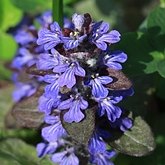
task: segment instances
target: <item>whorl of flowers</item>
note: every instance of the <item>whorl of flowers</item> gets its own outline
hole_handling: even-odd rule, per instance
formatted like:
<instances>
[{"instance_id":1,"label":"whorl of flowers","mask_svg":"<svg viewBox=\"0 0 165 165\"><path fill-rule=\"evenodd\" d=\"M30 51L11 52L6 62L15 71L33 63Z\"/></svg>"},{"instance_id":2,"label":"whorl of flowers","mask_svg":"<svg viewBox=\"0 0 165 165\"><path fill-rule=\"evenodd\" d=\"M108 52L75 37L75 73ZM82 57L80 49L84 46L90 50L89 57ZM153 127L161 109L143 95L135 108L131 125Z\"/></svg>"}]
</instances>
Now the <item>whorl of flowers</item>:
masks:
<instances>
[{"instance_id":1,"label":"whorl of flowers","mask_svg":"<svg viewBox=\"0 0 165 165\"><path fill-rule=\"evenodd\" d=\"M112 127L118 127L122 132L132 127L132 120L123 116L123 109L116 105L120 102L127 96L132 94L131 85L127 88L121 87L118 90L114 84L119 77L110 74L111 72L118 73L122 69L122 65L127 59L127 55L123 52L119 50L112 51L110 46L117 43L120 41L121 35L117 30L110 30L109 24L103 21L97 22L93 22L89 14L79 15L75 13L72 17L72 26L61 28L57 22L49 23L44 23L45 16L42 20L42 27L38 33L38 38L34 38L31 33L24 35L27 36L23 39L17 35L16 37L21 46L26 44L26 48L20 48L18 57L17 55L12 65L19 67L20 68L25 64L29 66L36 64L38 70L44 71L44 75L40 78L45 83L44 92L39 99L39 111L45 113L45 118L44 120L47 126L43 128L41 132L44 142L38 144L37 147L38 156L41 157L47 155L51 155L52 161L61 165L77 165L81 163L78 155L79 147L72 143L67 139L70 138L68 133L63 127L63 122L72 124L74 122L78 123L86 119L86 111L94 107L96 118L106 118L108 124ZM101 130L101 124L96 123L95 130L93 130L93 136L89 139L88 144L86 157L89 158L90 163L100 165L112 165L113 163L109 159L115 155L115 152L111 150L107 150L105 140L104 142L106 131ZM38 44L38 46L36 45L37 56L32 55L28 46L29 42ZM21 95L28 96L34 92L27 92ZM26 90L30 89L27 86ZM19 33L24 33L23 31Z\"/></svg>"}]
</instances>

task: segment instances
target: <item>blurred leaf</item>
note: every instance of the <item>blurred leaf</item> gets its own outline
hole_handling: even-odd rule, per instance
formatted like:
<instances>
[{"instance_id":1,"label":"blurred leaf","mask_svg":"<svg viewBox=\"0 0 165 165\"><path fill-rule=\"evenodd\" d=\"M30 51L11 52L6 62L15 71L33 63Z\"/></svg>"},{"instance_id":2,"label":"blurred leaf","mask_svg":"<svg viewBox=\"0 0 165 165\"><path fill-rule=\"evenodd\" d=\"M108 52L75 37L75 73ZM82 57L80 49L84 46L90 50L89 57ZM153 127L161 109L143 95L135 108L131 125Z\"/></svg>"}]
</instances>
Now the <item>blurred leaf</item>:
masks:
<instances>
[{"instance_id":1,"label":"blurred leaf","mask_svg":"<svg viewBox=\"0 0 165 165\"><path fill-rule=\"evenodd\" d=\"M82 1L81 1L75 4L75 8L76 12L81 13L90 13L93 19L98 21L99 20L100 22L100 19L106 21L104 22L109 22L111 24L111 28L112 27L116 24L117 18L118 15L117 15L120 11L120 9L118 5L117 6L114 0L108 0L108 1L106 0L106 3L100 3L102 4L101 6L96 3L96 1L92 0L84 0ZM92 11L91 9L92 6ZM106 11L105 9L106 7Z\"/></svg>"},{"instance_id":2,"label":"blurred leaf","mask_svg":"<svg viewBox=\"0 0 165 165\"><path fill-rule=\"evenodd\" d=\"M115 48L122 50L127 53L128 57L128 61L124 64L125 70L129 75L133 76L145 74L149 74L153 73L157 71L163 77L165 76L164 73L164 67L163 69L164 64L163 61L165 61L165 53L164 55L165 45L164 47L165 36L163 35L157 35L155 36L150 33L146 33L136 32L138 33L132 32L134 33L127 33L123 35L121 42L117 45L116 44Z\"/></svg>"},{"instance_id":3,"label":"blurred leaf","mask_svg":"<svg viewBox=\"0 0 165 165\"><path fill-rule=\"evenodd\" d=\"M13 88L13 85L9 84L8 85L6 81L5 85L2 86L2 88L0 88L0 128L4 128L5 127L4 122L5 124L5 116L12 107L13 105L11 94L13 90L14 86Z\"/></svg>"},{"instance_id":4,"label":"blurred leaf","mask_svg":"<svg viewBox=\"0 0 165 165\"><path fill-rule=\"evenodd\" d=\"M10 27L12 27L19 23L19 22L22 18L22 11L17 8L11 4L13 3L10 2L10 0L0 0L0 29L5 31L6 30Z\"/></svg>"},{"instance_id":5,"label":"blurred leaf","mask_svg":"<svg viewBox=\"0 0 165 165\"><path fill-rule=\"evenodd\" d=\"M165 0L160 0L160 6L164 8L165 8Z\"/></svg>"},{"instance_id":6,"label":"blurred leaf","mask_svg":"<svg viewBox=\"0 0 165 165\"><path fill-rule=\"evenodd\" d=\"M11 71L10 71L7 69L5 67L3 62L0 62L0 74L1 72L0 76L0 80L10 80L11 78Z\"/></svg>"},{"instance_id":7,"label":"blurred leaf","mask_svg":"<svg viewBox=\"0 0 165 165\"><path fill-rule=\"evenodd\" d=\"M44 114L40 112L39 113L38 106L38 100L39 96L40 95L36 94L32 96L24 99L21 101L15 104L13 109L12 112L13 115L16 120L20 126L30 128L36 128L40 127L43 122L43 118Z\"/></svg>"},{"instance_id":8,"label":"blurred leaf","mask_svg":"<svg viewBox=\"0 0 165 165\"><path fill-rule=\"evenodd\" d=\"M163 60L158 62L157 66L159 74L163 77L165 78L165 59Z\"/></svg>"},{"instance_id":9,"label":"blurred leaf","mask_svg":"<svg viewBox=\"0 0 165 165\"><path fill-rule=\"evenodd\" d=\"M140 32L130 32L132 33L127 33L123 35L121 41L115 47L115 48L123 51L128 55L128 59L124 66L125 71L127 74L135 76L135 75L144 74L146 68L153 59L153 58L150 54L151 51L152 53L152 49L153 49L148 41L148 35ZM151 67L151 72L156 71L156 70Z\"/></svg>"},{"instance_id":10,"label":"blurred leaf","mask_svg":"<svg viewBox=\"0 0 165 165\"><path fill-rule=\"evenodd\" d=\"M8 61L12 59L15 54L17 49L17 45L15 41L12 36L8 34L1 31L0 32L0 60L3 61Z\"/></svg>"},{"instance_id":11,"label":"blurred leaf","mask_svg":"<svg viewBox=\"0 0 165 165\"><path fill-rule=\"evenodd\" d=\"M37 156L35 148L29 145L18 139L8 139L0 142L0 161L2 165L37 165L54 165L50 161L45 159L46 160L42 160L38 158L37 157Z\"/></svg>"},{"instance_id":12,"label":"blurred leaf","mask_svg":"<svg viewBox=\"0 0 165 165\"><path fill-rule=\"evenodd\" d=\"M11 1L15 6L19 8L25 12L27 12L31 14L37 14L46 10L47 10L51 9L52 5L52 1L50 0L11 0Z\"/></svg>"},{"instance_id":13,"label":"blurred leaf","mask_svg":"<svg viewBox=\"0 0 165 165\"><path fill-rule=\"evenodd\" d=\"M156 8L153 12L151 12L148 18L148 28L152 28L154 27L159 28L160 32L160 34L165 33L165 20L164 22L165 18L165 9L160 7Z\"/></svg>"},{"instance_id":14,"label":"blurred leaf","mask_svg":"<svg viewBox=\"0 0 165 165\"><path fill-rule=\"evenodd\" d=\"M64 0L63 4L64 2L64 5L72 4L76 2L81 1L82 0Z\"/></svg>"},{"instance_id":15,"label":"blurred leaf","mask_svg":"<svg viewBox=\"0 0 165 165\"><path fill-rule=\"evenodd\" d=\"M153 135L151 130L148 124L139 116L140 117L135 117L133 127L129 130L124 132L122 136L121 134L121 137L116 139L108 144L110 144L110 145L122 153L137 157L149 154L151 152L155 149L155 144Z\"/></svg>"}]
</instances>

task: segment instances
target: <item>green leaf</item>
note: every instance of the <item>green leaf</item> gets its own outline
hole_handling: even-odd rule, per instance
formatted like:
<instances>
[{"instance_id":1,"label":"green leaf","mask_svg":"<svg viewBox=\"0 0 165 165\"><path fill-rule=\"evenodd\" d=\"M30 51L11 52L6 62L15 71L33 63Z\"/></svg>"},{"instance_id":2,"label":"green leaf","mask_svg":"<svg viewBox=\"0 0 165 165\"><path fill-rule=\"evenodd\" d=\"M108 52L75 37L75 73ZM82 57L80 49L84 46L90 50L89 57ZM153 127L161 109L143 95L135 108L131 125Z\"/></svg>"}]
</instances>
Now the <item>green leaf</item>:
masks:
<instances>
[{"instance_id":1,"label":"green leaf","mask_svg":"<svg viewBox=\"0 0 165 165\"><path fill-rule=\"evenodd\" d=\"M5 117L6 115L12 107L13 105L11 94L14 88L13 85L9 84L8 85L6 81L4 85L2 83L2 88L0 88L0 127L1 129L5 127L4 122L5 124Z\"/></svg>"},{"instance_id":2,"label":"green leaf","mask_svg":"<svg viewBox=\"0 0 165 165\"><path fill-rule=\"evenodd\" d=\"M17 48L17 45L15 41L12 36L8 34L1 31L0 32L0 60L3 61L7 61L11 60L14 56L16 52Z\"/></svg>"},{"instance_id":3,"label":"green leaf","mask_svg":"<svg viewBox=\"0 0 165 165\"><path fill-rule=\"evenodd\" d=\"M2 165L37 165L52 165L54 164L49 161L51 160L46 159L42 160L38 158L37 157L36 151L34 147L29 145L22 141L18 139L9 139L1 141L0 142L0 161Z\"/></svg>"},{"instance_id":4,"label":"green leaf","mask_svg":"<svg viewBox=\"0 0 165 165\"><path fill-rule=\"evenodd\" d=\"M154 72L159 70L158 67L159 62L160 62L165 58L163 53L162 53L158 51L154 51L150 53L150 54L153 59L152 61L148 62L141 62L146 65L146 68L144 70L145 73L149 74L150 73L154 73Z\"/></svg>"},{"instance_id":5,"label":"green leaf","mask_svg":"<svg viewBox=\"0 0 165 165\"><path fill-rule=\"evenodd\" d=\"M164 8L165 8L165 0L160 0L160 6Z\"/></svg>"},{"instance_id":6,"label":"green leaf","mask_svg":"<svg viewBox=\"0 0 165 165\"><path fill-rule=\"evenodd\" d=\"M0 29L4 31L8 29L9 27L13 27L17 24L18 24L21 19L22 19L22 15L23 15L21 10L20 10L14 6L12 4L10 1L11 0L0 0Z\"/></svg>"},{"instance_id":7,"label":"green leaf","mask_svg":"<svg viewBox=\"0 0 165 165\"><path fill-rule=\"evenodd\" d=\"M148 124L139 116L140 117L135 117L134 121L133 126L130 130L124 132L124 133L121 137L114 140L109 143L110 145L122 153L137 157L149 154L151 152L155 149L155 143L153 135L151 130Z\"/></svg>"},{"instance_id":8,"label":"green leaf","mask_svg":"<svg viewBox=\"0 0 165 165\"><path fill-rule=\"evenodd\" d=\"M152 56L149 54L154 50L148 41L148 35L140 32L130 32L132 33L127 33L123 35L121 41L115 47L115 49L118 49L123 51L128 55L128 59L127 61L124 65L124 69L127 74L135 76L136 75L144 74L147 66L146 65L153 60ZM156 70L152 68L150 68L153 70Z\"/></svg>"},{"instance_id":9,"label":"green leaf","mask_svg":"<svg viewBox=\"0 0 165 165\"><path fill-rule=\"evenodd\" d=\"M76 12L81 13L89 13L91 14L93 19L95 20L99 20L100 22L100 18L105 21L110 23L112 28L116 23L118 15L119 17L118 13L120 12L120 7L116 3L114 0L106 0L106 2L104 1L106 3L103 3L99 1L88 0L84 0L75 4L74 9L75 7ZM91 11L91 7L92 5L92 9Z\"/></svg>"},{"instance_id":10,"label":"green leaf","mask_svg":"<svg viewBox=\"0 0 165 165\"><path fill-rule=\"evenodd\" d=\"M165 78L165 59L163 60L158 62L157 67L158 71L161 76Z\"/></svg>"},{"instance_id":11,"label":"green leaf","mask_svg":"<svg viewBox=\"0 0 165 165\"><path fill-rule=\"evenodd\" d=\"M0 76L0 80L10 80L11 78L11 71L10 71L6 68L5 67L5 66L4 62L0 62L0 74L1 72Z\"/></svg>"},{"instance_id":12,"label":"green leaf","mask_svg":"<svg viewBox=\"0 0 165 165\"><path fill-rule=\"evenodd\" d=\"M165 32L165 20L164 22L165 18L165 8L157 7L159 8L154 9L154 11L150 13L149 17L148 18L148 29L150 28L154 28L158 30L159 32L159 34L164 34Z\"/></svg>"},{"instance_id":13,"label":"green leaf","mask_svg":"<svg viewBox=\"0 0 165 165\"><path fill-rule=\"evenodd\" d=\"M50 0L11 0L11 1L14 5L22 10L22 11L27 12L31 14L36 14L42 12L46 10L51 9L52 5L52 1Z\"/></svg>"}]
</instances>

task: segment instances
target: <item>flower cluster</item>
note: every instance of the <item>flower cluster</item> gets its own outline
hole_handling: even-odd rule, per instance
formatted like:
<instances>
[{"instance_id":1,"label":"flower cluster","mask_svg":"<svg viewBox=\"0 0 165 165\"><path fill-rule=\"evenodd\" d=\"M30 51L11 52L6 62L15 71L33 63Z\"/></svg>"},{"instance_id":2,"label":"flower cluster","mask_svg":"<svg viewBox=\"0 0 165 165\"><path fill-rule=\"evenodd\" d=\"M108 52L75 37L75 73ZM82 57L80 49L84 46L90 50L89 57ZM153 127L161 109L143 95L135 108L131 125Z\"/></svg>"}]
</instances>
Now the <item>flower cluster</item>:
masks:
<instances>
[{"instance_id":1,"label":"flower cluster","mask_svg":"<svg viewBox=\"0 0 165 165\"><path fill-rule=\"evenodd\" d=\"M38 108L40 112L45 114L44 120L45 124L41 131L43 141L37 145L37 151L39 158L49 154L52 161L61 165L77 165L82 164L80 156L84 158L92 164L103 165L110 165L114 164L110 160L116 153L112 150L107 150L106 145L106 138L114 135L105 129L105 124L112 129L118 129L123 132L132 127L132 120L125 115L125 111L117 105L120 102L128 96L132 95L133 91L131 85L126 85L122 88L122 83L128 83L120 78L122 65L127 59L127 55L123 52L119 50L111 50L112 45L120 41L121 34L115 30L110 30L109 24L103 21L97 22L93 22L89 14L80 15L75 13L72 17L72 22L64 18L64 28L60 27L57 22L52 22L51 12L45 12L44 14L34 19L39 23L41 27L39 31L31 22L28 26L22 25L14 36L16 41L19 45L19 48L11 66L16 71L13 75L13 80L15 84L15 89L13 93L13 99L17 102L23 98L32 96L36 92L39 87L44 85L44 91L39 98L39 103ZM95 127L91 134L86 145L78 145L71 136L66 128L64 128L64 123L70 124L79 123L87 119L87 112L94 108L93 115L95 119L94 123ZM35 76L32 71L30 75L26 73L27 69L35 67L37 69ZM118 81L120 82L118 86Z\"/></svg>"},{"instance_id":2,"label":"flower cluster","mask_svg":"<svg viewBox=\"0 0 165 165\"><path fill-rule=\"evenodd\" d=\"M45 26L39 30L38 35L37 44L43 47L45 51L39 55L36 65L38 70L43 70L46 74L42 77L45 84L44 92L39 101L39 111L45 113L45 121L49 126L44 127L42 130L42 135L44 142L37 145L38 156L41 157L47 154L50 155L53 162L63 165L65 164L78 165L80 160L77 154L77 150L74 144L70 143L66 140L69 136L62 124L64 122L72 124L73 122L78 123L86 119L86 110L96 106L95 110L96 118L105 118L112 128L119 128L122 132L132 127L132 121L128 117L124 117L124 110L116 105L123 100L127 96L132 94L131 86L127 89L117 89L110 88L111 84L115 83L117 78L113 75L109 75L108 68L118 73L122 68L122 64L127 60L127 56L124 52L117 50L113 51L109 48L114 44L120 41L121 34L115 30L110 30L109 24L103 21L97 22L93 22L89 14L80 15L75 13L72 17L72 24L73 26L61 28L57 22ZM114 164L109 159L115 155L114 151L107 150L103 132L96 122L96 127L93 131L93 135L89 141L88 146L88 151L90 163L100 165Z\"/></svg>"}]
</instances>

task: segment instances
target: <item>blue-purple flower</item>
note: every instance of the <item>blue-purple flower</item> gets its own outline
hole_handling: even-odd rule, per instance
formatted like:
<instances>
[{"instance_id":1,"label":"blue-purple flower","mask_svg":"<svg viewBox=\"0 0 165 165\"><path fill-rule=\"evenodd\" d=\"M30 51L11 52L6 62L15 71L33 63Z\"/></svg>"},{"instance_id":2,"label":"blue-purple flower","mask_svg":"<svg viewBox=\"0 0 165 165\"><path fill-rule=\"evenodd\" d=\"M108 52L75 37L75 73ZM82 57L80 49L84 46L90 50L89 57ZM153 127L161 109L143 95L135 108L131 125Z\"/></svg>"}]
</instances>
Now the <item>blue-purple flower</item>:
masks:
<instances>
[{"instance_id":1,"label":"blue-purple flower","mask_svg":"<svg viewBox=\"0 0 165 165\"><path fill-rule=\"evenodd\" d=\"M92 164L103 165L113 165L113 163L109 160L117 154L113 151L109 150L106 149L106 145L102 138L98 135L99 134L94 133L93 137L90 139L88 148L90 153L90 161Z\"/></svg>"},{"instance_id":2,"label":"blue-purple flower","mask_svg":"<svg viewBox=\"0 0 165 165\"><path fill-rule=\"evenodd\" d=\"M131 119L127 117L121 117L114 122L115 123L110 123L112 127L115 127L113 128L118 127L119 127L121 131L123 131L124 132L132 127L133 123Z\"/></svg>"},{"instance_id":3,"label":"blue-purple flower","mask_svg":"<svg viewBox=\"0 0 165 165\"><path fill-rule=\"evenodd\" d=\"M58 64L60 65L54 67L53 71L57 73L63 73L60 76L58 80L59 85L62 87L66 85L68 88L72 88L76 83L76 78L75 76L85 77L85 70L80 66L78 62L71 62L71 63L67 61L66 62L62 64Z\"/></svg>"},{"instance_id":4,"label":"blue-purple flower","mask_svg":"<svg viewBox=\"0 0 165 165\"><path fill-rule=\"evenodd\" d=\"M70 123L75 122L79 122L84 118L84 114L80 111L83 110L87 109L88 105L88 102L85 100L84 100L82 96L78 95L74 96L76 97L72 97L64 101L62 101L58 107L59 110L64 110L68 109L68 110L64 115L63 117L66 122Z\"/></svg>"},{"instance_id":5,"label":"blue-purple flower","mask_svg":"<svg viewBox=\"0 0 165 165\"><path fill-rule=\"evenodd\" d=\"M26 65L27 66L29 67L33 65L34 63L35 65L36 60L35 55L29 52L29 50L25 48L20 48L18 51L18 55L16 56L12 62L12 67L19 69L23 69L21 68Z\"/></svg>"},{"instance_id":6,"label":"blue-purple flower","mask_svg":"<svg viewBox=\"0 0 165 165\"><path fill-rule=\"evenodd\" d=\"M115 122L117 118L118 119L121 115L122 111L119 107L114 105L115 104L119 103L123 98L122 96L116 97L109 96L105 98L100 98L95 100L98 102L99 106L99 115L102 116L105 114L106 114L108 118L111 122Z\"/></svg>"},{"instance_id":7,"label":"blue-purple flower","mask_svg":"<svg viewBox=\"0 0 165 165\"><path fill-rule=\"evenodd\" d=\"M16 102L20 101L21 99L25 97L29 97L33 95L36 91L37 90L37 86L33 85L35 84L27 83L17 82L14 90L12 96L13 96L13 100Z\"/></svg>"},{"instance_id":8,"label":"blue-purple flower","mask_svg":"<svg viewBox=\"0 0 165 165\"><path fill-rule=\"evenodd\" d=\"M47 115L49 115L52 111L53 109L57 108L58 104L59 106L60 100L60 96L54 96L56 97L52 96L49 95L48 97L48 95L46 96L45 94L43 95L39 98L39 107L38 105L39 111L43 112Z\"/></svg>"},{"instance_id":9,"label":"blue-purple flower","mask_svg":"<svg viewBox=\"0 0 165 165\"><path fill-rule=\"evenodd\" d=\"M66 50L73 49L79 46L79 44L83 42L83 40L88 36L85 34L81 36L80 37L79 32L71 32L69 37L63 37L64 47Z\"/></svg>"},{"instance_id":10,"label":"blue-purple flower","mask_svg":"<svg viewBox=\"0 0 165 165\"><path fill-rule=\"evenodd\" d=\"M122 69L122 65L119 63L123 63L127 60L127 56L124 52L120 51L114 51L112 52L111 52L106 55L105 56L103 60L104 64L110 68L113 69L120 70Z\"/></svg>"},{"instance_id":11,"label":"blue-purple flower","mask_svg":"<svg viewBox=\"0 0 165 165\"><path fill-rule=\"evenodd\" d=\"M116 43L120 41L120 36L121 36L119 32L115 30L113 30L109 32L109 24L104 22L98 22L93 25L93 33L91 39L92 43L94 43L98 48L102 50L106 50L107 48L107 44L112 44Z\"/></svg>"},{"instance_id":12,"label":"blue-purple flower","mask_svg":"<svg viewBox=\"0 0 165 165\"><path fill-rule=\"evenodd\" d=\"M42 130L42 136L46 141L50 142L58 140L58 139L66 136L67 134L64 128L63 127L59 116L46 116L45 118L45 122L48 124L50 124L50 126L44 127Z\"/></svg>"},{"instance_id":13,"label":"blue-purple flower","mask_svg":"<svg viewBox=\"0 0 165 165\"><path fill-rule=\"evenodd\" d=\"M84 24L84 15L80 15L76 13L74 15L73 13L72 19L73 25L74 23L75 29L76 29L80 32L81 32L83 24Z\"/></svg>"},{"instance_id":14,"label":"blue-purple flower","mask_svg":"<svg viewBox=\"0 0 165 165\"><path fill-rule=\"evenodd\" d=\"M53 162L55 163L59 163L61 165L79 165L79 160L77 156L76 156L74 152L74 148L72 146L71 148L67 148L67 150L53 154L52 159Z\"/></svg>"},{"instance_id":15,"label":"blue-purple flower","mask_svg":"<svg viewBox=\"0 0 165 165\"><path fill-rule=\"evenodd\" d=\"M26 45L30 43L35 43L37 39L36 38L30 31L33 30L35 30L34 26L30 26L30 27L18 30L15 36L14 37L17 43L21 44L22 45Z\"/></svg>"},{"instance_id":16,"label":"blue-purple flower","mask_svg":"<svg viewBox=\"0 0 165 165\"><path fill-rule=\"evenodd\" d=\"M44 77L44 81L50 84L46 86L45 89L45 95L48 96L53 96L55 98L58 96L60 88L59 85L58 81L59 75L60 74L52 74L48 75L45 75Z\"/></svg>"},{"instance_id":17,"label":"blue-purple flower","mask_svg":"<svg viewBox=\"0 0 165 165\"><path fill-rule=\"evenodd\" d=\"M42 142L42 143L37 144L36 148L38 157L42 157L48 154L53 154L55 152L59 145L58 146L58 141L53 141L55 142L46 143Z\"/></svg>"},{"instance_id":18,"label":"blue-purple flower","mask_svg":"<svg viewBox=\"0 0 165 165\"><path fill-rule=\"evenodd\" d=\"M95 77L91 79L89 83L89 84L92 88L92 95L97 98L105 98L108 94L108 89L102 85L105 85L110 83L114 80L110 77L108 76L95 76L97 77L93 76Z\"/></svg>"},{"instance_id":19,"label":"blue-purple flower","mask_svg":"<svg viewBox=\"0 0 165 165\"><path fill-rule=\"evenodd\" d=\"M62 43L62 34L61 29L57 22L54 22L54 23L50 25L50 30L49 30L45 28L43 28L39 31L38 36L37 44L40 45L44 45L44 48L45 50L49 50L53 48L57 45L61 43Z\"/></svg>"},{"instance_id":20,"label":"blue-purple flower","mask_svg":"<svg viewBox=\"0 0 165 165\"><path fill-rule=\"evenodd\" d=\"M87 34L83 34L81 33L83 24L84 24L84 15L78 15L76 12L72 17L72 21L74 25L75 29L76 30L71 31L69 35L69 37L63 37L64 47L66 50L73 49L79 46L79 44L83 42L83 41L87 36Z\"/></svg>"}]
</instances>

